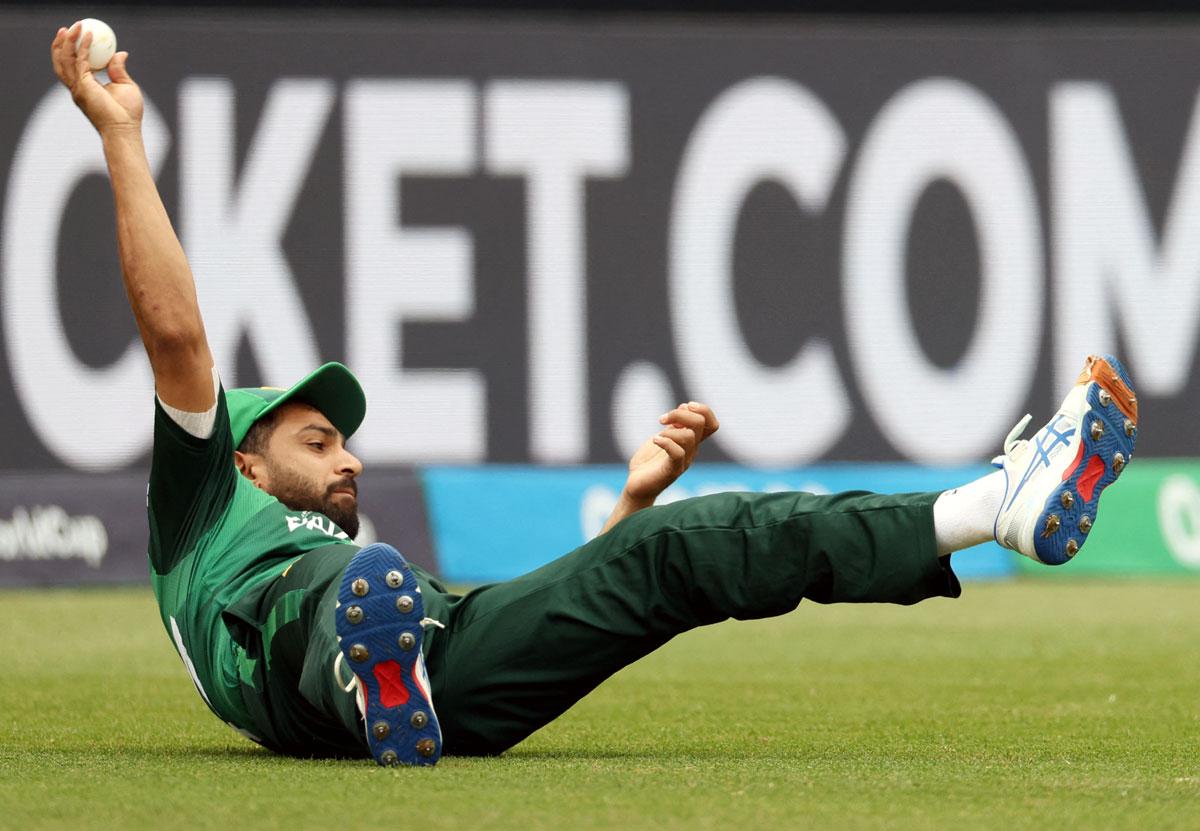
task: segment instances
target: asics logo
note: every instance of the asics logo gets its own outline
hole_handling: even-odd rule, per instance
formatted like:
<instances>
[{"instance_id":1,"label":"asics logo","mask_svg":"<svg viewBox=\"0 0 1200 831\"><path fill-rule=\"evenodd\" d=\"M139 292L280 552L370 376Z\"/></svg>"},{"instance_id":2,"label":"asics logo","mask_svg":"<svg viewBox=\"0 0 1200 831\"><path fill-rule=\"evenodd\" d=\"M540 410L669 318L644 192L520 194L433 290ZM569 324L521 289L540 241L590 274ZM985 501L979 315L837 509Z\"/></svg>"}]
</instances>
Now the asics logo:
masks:
<instances>
[{"instance_id":1,"label":"asics logo","mask_svg":"<svg viewBox=\"0 0 1200 831\"><path fill-rule=\"evenodd\" d=\"M1048 424L1044 429L1035 436L1035 442L1037 455L1034 461L1041 460L1044 466L1049 467L1051 463L1049 455L1058 445L1068 445L1075 432L1075 427L1070 427L1064 432L1057 429L1059 423L1064 417L1060 415L1056 415L1053 421Z\"/></svg>"},{"instance_id":2,"label":"asics logo","mask_svg":"<svg viewBox=\"0 0 1200 831\"><path fill-rule=\"evenodd\" d=\"M1067 446L1075 433L1075 426L1067 426L1065 430L1059 428L1060 422L1066 419L1063 415L1056 415L1034 438L1034 447L1035 453L1008 503L1009 508L1013 504L1023 487L1036 472L1040 463L1041 467L1050 467L1051 463L1050 454L1059 446Z\"/></svg>"}]
</instances>

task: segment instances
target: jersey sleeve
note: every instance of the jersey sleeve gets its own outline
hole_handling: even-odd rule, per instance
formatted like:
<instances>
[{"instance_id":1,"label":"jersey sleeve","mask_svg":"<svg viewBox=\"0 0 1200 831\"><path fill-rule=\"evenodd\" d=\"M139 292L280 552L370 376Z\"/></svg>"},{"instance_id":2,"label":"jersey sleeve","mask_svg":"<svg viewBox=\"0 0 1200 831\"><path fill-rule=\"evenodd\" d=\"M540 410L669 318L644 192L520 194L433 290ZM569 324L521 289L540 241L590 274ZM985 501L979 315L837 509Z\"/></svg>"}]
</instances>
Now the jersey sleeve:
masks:
<instances>
[{"instance_id":1,"label":"jersey sleeve","mask_svg":"<svg viewBox=\"0 0 1200 831\"><path fill-rule=\"evenodd\" d=\"M147 503L150 535L149 552L152 567L159 574L168 574L178 560L194 548L195 544L221 517L228 507L234 495L238 473L233 461L232 437L224 391L221 387L217 395L216 419L210 438L202 439L190 434L166 413L156 398L155 403L154 435Z\"/></svg>"}]
</instances>

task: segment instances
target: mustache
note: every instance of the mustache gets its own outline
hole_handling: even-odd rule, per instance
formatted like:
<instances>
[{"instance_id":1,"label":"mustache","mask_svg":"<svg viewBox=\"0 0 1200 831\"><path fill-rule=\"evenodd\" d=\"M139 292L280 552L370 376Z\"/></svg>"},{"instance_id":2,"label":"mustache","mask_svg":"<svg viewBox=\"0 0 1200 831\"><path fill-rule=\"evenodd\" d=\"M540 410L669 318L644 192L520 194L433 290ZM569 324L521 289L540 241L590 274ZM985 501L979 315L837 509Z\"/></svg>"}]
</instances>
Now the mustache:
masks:
<instances>
[{"instance_id":1,"label":"mustache","mask_svg":"<svg viewBox=\"0 0 1200 831\"><path fill-rule=\"evenodd\" d=\"M357 498L358 488L356 481L352 478L346 477L334 483L327 488L326 496L331 497L335 491L343 490L348 491Z\"/></svg>"}]
</instances>

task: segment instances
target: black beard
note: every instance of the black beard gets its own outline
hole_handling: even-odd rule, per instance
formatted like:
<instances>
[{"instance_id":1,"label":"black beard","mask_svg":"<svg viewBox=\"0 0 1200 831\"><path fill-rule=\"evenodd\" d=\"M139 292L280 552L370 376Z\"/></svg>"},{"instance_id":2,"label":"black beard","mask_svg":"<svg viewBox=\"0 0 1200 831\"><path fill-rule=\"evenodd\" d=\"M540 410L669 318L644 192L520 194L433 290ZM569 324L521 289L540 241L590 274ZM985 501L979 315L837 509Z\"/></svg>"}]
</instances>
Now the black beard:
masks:
<instances>
[{"instance_id":1,"label":"black beard","mask_svg":"<svg viewBox=\"0 0 1200 831\"><path fill-rule=\"evenodd\" d=\"M339 489L349 489L357 496L357 486L353 479L347 478L332 484L320 496L312 494L307 484L299 477L289 471L271 470L272 483L271 494L290 510L316 512L324 515L332 521L352 539L358 535L360 524L356 505L346 508L341 507L333 500L333 491Z\"/></svg>"}]
</instances>

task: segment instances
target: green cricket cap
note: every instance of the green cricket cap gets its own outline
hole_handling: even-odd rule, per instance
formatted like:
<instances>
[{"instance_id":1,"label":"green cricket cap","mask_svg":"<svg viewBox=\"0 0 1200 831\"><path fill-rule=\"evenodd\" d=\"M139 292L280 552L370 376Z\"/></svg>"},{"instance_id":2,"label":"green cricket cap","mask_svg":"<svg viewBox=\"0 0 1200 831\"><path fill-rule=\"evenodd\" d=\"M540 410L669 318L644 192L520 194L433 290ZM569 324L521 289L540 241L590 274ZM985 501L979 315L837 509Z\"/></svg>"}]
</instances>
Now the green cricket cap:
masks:
<instances>
[{"instance_id":1,"label":"green cricket cap","mask_svg":"<svg viewBox=\"0 0 1200 831\"><path fill-rule=\"evenodd\" d=\"M361 385L351 371L340 363L329 361L287 389L270 387L252 388L236 388L225 392L235 449L239 446L254 423L259 419L289 401L298 401L317 408L347 440L359 427L365 415L366 401Z\"/></svg>"}]
</instances>

